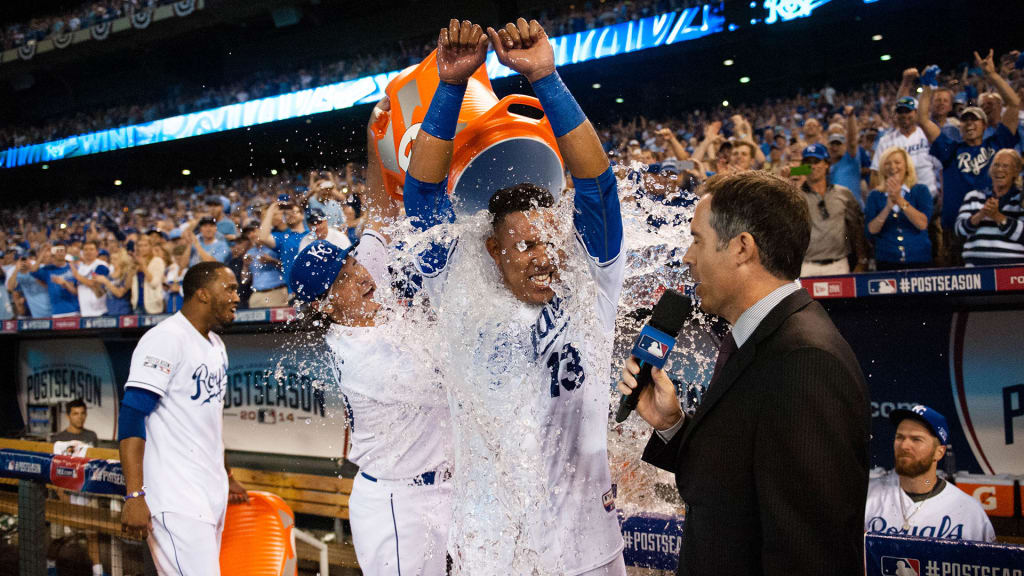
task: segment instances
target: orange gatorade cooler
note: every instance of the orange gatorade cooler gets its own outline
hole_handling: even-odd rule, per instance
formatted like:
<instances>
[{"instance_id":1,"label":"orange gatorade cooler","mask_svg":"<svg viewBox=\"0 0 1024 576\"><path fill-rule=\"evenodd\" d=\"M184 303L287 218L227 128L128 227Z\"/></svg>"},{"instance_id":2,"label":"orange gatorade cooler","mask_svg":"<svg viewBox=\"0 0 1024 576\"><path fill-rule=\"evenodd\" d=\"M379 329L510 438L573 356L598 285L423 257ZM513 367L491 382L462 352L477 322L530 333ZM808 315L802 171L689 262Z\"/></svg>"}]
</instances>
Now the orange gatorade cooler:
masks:
<instances>
[{"instance_id":1,"label":"orange gatorade cooler","mask_svg":"<svg viewBox=\"0 0 1024 576\"><path fill-rule=\"evenodd\" d=\"M969 495L979 501L988 516L1013 518L1014 514L1014 478L1008 475L982 475L957 472L956 477L956 486Z\"/></svg>"},{"instance_id":2,"label":"orange gatorade cooler","mask_svg":"<svg viewBox=\"0 0 1024 576\"><path fill-rule=\"evenodd\" d=\"M457 213L473 213L486 208L491 194L498 189L525 182L545 187L557 198L565 186L564 169L553 132L546 117L535 119L508 111L511 105L525 105L541 111L540 102L535 98L523 95L509 95L499 101L490 84L485 67L481 66L470 78L458 120L448 185ZM390 115L380 120L373 128L376 135L376 153L380 161L385 188L397 199L401 199L405 173L408 167L412 146L439 82L435 50L419 64L403 71L390 82L386 90L391 106Z\"/></svg>"}]
</instances>

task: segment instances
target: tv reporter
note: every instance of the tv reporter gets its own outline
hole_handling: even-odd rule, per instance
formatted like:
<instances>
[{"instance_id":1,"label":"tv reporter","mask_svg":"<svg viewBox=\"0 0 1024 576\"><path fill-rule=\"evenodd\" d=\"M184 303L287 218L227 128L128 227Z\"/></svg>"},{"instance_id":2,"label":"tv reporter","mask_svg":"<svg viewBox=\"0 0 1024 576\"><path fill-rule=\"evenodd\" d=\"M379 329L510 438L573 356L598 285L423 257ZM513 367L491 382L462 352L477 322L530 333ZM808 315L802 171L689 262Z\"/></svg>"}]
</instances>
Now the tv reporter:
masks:
<instances>
[{"instance_id":1,"label":"tv reporter","mask_svg":"<svg viewBox=\"0 0 1024 576\"><path fill-rule=\"evenodd\" d=\"M641 389L637 412L655 428L642 459L673 474L687 511L677 574L853 574L863 571L863 518L868 480L869 394L855 356L822 307L795 283L810 237L810 221L806 203L792 183L761 171L714 177L708 181L692 222L693 243L685 254L703 311L724 317L733 327L721 346L712 381L694 415L684 415L671 381L663 371L652 370L654 385ZM631 357L626 363L618 390L627 395L636 387L637 362Z\"/></svg>"}]
</instances>

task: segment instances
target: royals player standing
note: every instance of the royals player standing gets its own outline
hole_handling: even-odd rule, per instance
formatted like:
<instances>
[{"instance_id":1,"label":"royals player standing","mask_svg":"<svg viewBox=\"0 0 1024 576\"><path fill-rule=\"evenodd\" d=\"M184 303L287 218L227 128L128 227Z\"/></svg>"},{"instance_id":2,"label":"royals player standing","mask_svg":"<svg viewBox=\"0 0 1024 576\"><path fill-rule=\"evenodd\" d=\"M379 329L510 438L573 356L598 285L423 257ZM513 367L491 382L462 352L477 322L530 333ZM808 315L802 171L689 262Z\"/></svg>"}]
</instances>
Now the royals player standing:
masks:
<instances>
[{"instance_id":1,"label":"royals player standing","mask_svg":"<svg viewBox=\"0 0 1024 576\"><path fill-rule=\"evenodd\" d=\"M233 322L239 298L234 273L220 262L204 262L190 268L183 279L184 303L181 310L148 331L136 345L119 417L120 452L127 493L122 513L123 530L132 537L146 537L159 575L204 576L219 574L220 540L227 503L248 500L244 489L231 475L226 466L222 436L223 398L227 381L228 356L222 340L212 331Z\"/></svg>"},{"instance_id":2,"label":"royals player standing","mask_svg":"<svg viewBox=\"0 0 1024 576\"><path fill-rule=\"evenodd\" d=\"M451 473L448 456L449 420L446 396L430 350L423 346L425 323L415 323L416 310L401 306L382 306L377 302L388 302L391 283L388 270L389 257L384 227L398 216L399 208L382 189L375 155L371 155L367 172L367 206L370 216L357 248L343 248L325 240L317 240L300 251L290 277L291 291L325 317L329 326L325 339L333 355L338 384L345 398L352 441L348 459L359 466L349 504L353 543L362 573L369 576L402 574L428 576L445 575L451 494ZM389 106L385 98L374 110L375 118L386 112Z\"/></svg>"},{"instance_id":3,"label":"royals player standing","mask_svg":"<svg viewBox=\"0 0 1024 576\"><path fill-rule=\"evenodd\" d=\"M420 263L425 285L449 340L450 365L447 380L453 421L456 477L452 546L456 574L521 574L596 575L625 574L621 538L607 458L610 356L616 307L623 280L622 225L616 181L596 133L555 71L553 50L539 23L520 20L488 35L501 63L528 77L552 126L560 151L575 181L573 220L577 241L574 246L560 236L552 193L527 182L497 191L488 201L492 227L483 244L436 244ZM450 223L454 214L446 189L456 125L468 78L484 62L487 40L479 26L454 20L440 34L437 58L440 83L414 144L404 189L406 211L420 229ZM488 299L486 276L496 266L500 281ZM575 250L580 259L567 258L563 250ZM482 268L471 264L476 258L488 263Z\"/></svg>"}]
</instances>

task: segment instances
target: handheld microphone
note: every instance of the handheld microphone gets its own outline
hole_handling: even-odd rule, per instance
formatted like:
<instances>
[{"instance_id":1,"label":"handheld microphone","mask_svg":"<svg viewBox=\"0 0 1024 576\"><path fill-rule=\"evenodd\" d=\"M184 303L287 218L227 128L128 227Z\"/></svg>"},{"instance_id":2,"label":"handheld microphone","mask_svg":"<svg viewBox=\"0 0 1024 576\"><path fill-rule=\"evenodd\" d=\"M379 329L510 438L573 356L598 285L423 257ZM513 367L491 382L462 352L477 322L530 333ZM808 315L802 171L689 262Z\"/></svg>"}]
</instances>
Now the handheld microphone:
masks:
<instances>
[{"instance_id":1,"label":"handheld microphone","mask_svg":"<svg viewBox=\"0 0 1024 576\"><path fill-rule=\"evenodd\" d=\"M692 302L690 298L675 290L667 289L655 305L651 319L643 328L630 354L640 360L640 371L637 377L637 387L628 395L622 395L615 419L618 424L625 421L637 405L640 393L646 385L652 383L651 371L653 367L662 368L666 362L684 322L690 317L692 310Z\"/></svg>"}]
</instances>

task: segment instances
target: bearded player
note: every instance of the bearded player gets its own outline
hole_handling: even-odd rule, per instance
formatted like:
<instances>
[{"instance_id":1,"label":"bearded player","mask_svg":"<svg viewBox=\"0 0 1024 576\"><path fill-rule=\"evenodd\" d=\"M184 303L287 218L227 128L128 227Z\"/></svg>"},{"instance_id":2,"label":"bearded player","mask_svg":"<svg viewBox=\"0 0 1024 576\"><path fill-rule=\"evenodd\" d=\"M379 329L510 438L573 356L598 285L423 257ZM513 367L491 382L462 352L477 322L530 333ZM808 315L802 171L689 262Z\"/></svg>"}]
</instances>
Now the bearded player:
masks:
<instances>
[{"instance_id":1,"label":"bearded player","mask_svg":"<svg viewBox=\"0 0 1024 576\"><path fill-rule=\"evenodd\" d=\"M486 36L478 25L454 20L440 34L437 55L440 83L414 143L404 188L406 213L421 230L450 225L455 215L446 190L457 120L468 80L484 61L489 38L501 63L528 78L551 124L561 154L575 181L572 219L577 241L562 241L553 193L533 184L525 183L496 191L489 201L490 233L481 243L437 242L420 257L424 285L449 338L449 397L455 434L455 489L451 550L456 574L625 574L622 553L623 542L615 510L607 456L609 358L616 307L623 280L622 229L617 184L597 134L556 72L552 47L538 22L521 19L499 30L489 29ZM466 296L466 286L479 280L457 263L476 258L496 271L495 291L485 303ZM583 263L583 276L571 276L567 267L573 254ZM578 284L567 285L569 277L582 279ZM487 294L485 284L472 294Z\"/></svg>"},{"instance_id":2,"label":"bearded player","mask_svg":"<svg viewBox=\"0 0 1024 576\"><path fill-rule=\"evenodd\" d=\"M228 502L245 502L249 497L226 466L222 436L224 396L227 382L228 357L224 344L215 331L233 322L239 299L236 279L230 268L219 262L202 262L190 268L183 279L184 302L181 310L145 333L134 350L117 425L126 491L121 523L127 536L147 539L159 575L189 574L218 575L221 536Z\"/></svg>"}]
</instances>

